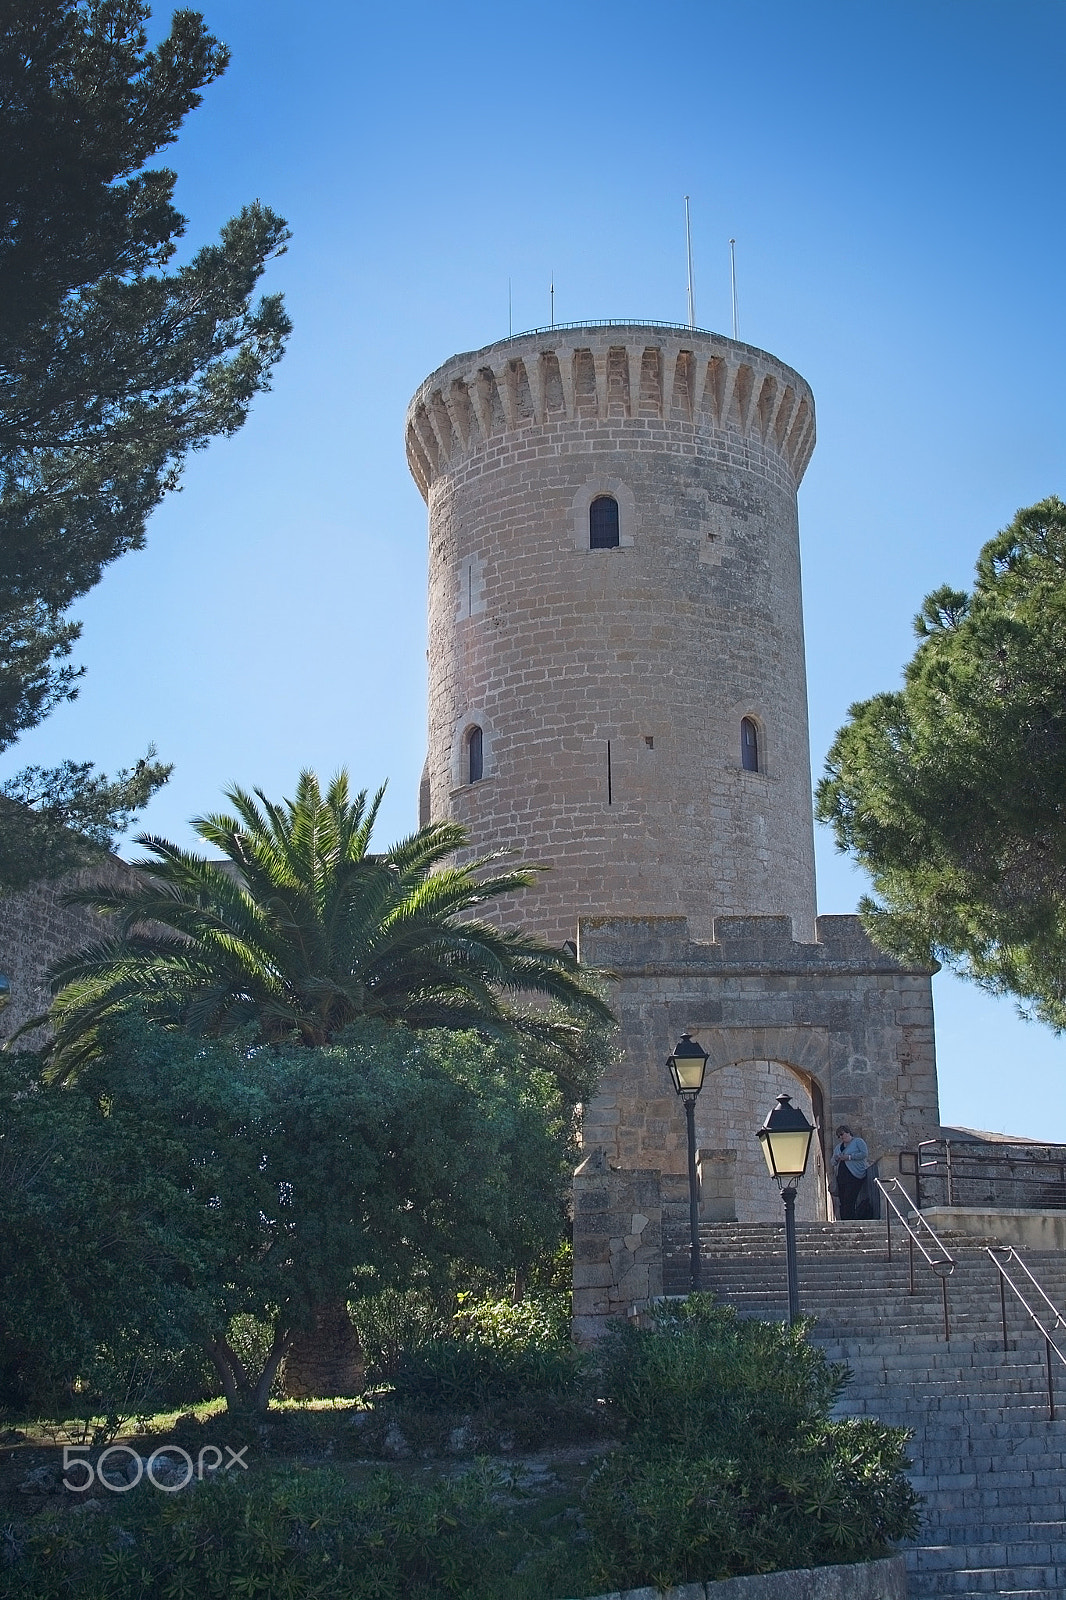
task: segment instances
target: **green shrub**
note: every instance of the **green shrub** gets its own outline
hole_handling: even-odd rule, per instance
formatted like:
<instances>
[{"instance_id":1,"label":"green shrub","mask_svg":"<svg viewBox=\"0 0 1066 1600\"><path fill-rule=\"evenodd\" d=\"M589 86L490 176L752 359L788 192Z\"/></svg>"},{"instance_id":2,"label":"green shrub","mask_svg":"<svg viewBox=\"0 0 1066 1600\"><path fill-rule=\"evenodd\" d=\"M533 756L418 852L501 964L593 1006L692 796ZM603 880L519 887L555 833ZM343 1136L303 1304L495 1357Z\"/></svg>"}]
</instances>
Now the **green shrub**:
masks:
<instances>
[{"instance_id":1,"label":"green shrub","mask_svg":"<svg viewBox=\"0 0 1066 1600\"><path fill-rule=\"evenodd\" d=\"M425 1484L383 1472L359 1489L332 1471L291 1471L236 1481L211 1482L173 1496L137 1489L112 1514L38 1516L20 1528L6 1528L8 1563L0 1572L0 1600L56 1600L76 1593L80 1600L140 1600L152 1593L174 1600L213 1600L241 1596L288 1600L539 1600L573 1591L556 1585L550 1573L565 1571L569 1558L562 1545L531 1550L498 1479L482 1471L445 1483Z\"/></svg>"},{"instance_id":2,"label":"green shrub","mask_svg":"<svg viewBox=\"0 0 1066 1600\"><path fill-rule=\"evenodd\" d=\"M348 1304L351 1318L359 1337L366 1365L366 1381L369 1386L392 1383L395 1379L403 1352L417 1350L429 1341L448 1333L454 1303L450 1297L446 1308L438 1297L427 1291L386 1289L376 1294L363 1297Z\"/></svg>"},{"instance_id":3,"label":"green shrub","mask_svg":"<svg viewBox=\"0 0 1066 1600\"><path fill-rule=\"evenodd\" d=\"M700 1451L711 1437L724 1452L759 1453L783 1437L793 1437L825 1418L847 1382L847 1368L829 1363L821 1350L809 1344L803 1328L739 1318L733 1308L716 1304L709 1296L695 1296L663 1307L653 1329L640 1330L626 1323L613 1328L603 1350L604 1392L625 1434L647 1450L690 1448Z\"/></svg>"},{"instance_id":4,"label":"green shrub","mask_svg":"<svg viewBox=\"0 0 1066 1600\"><path fill-rule=\"evenodd\" d=\"M547 1350L568 1349L571 1344L571 1294L568 1289L543 1291L515 1302L507 1299L479 1299L463 1294L458 1295L458 1307L454 1319L455 1330L462 1336L501 1348L534 1347Z\"/></svg>"},{"instance_id":5,"label":"green shrub","mask_svg":"<svg viewBox=\"0 0 1066 1600\"><path fill-rule=\"evenodd\" d=\"M648 1455L627 1447L612 1454L593 1475L583 1497L586 1525L593 1538L592 1558L598 1584L603 1589L675 1584L738 1575L869 1559L889 1554L891 1541L916 1534L915 1495L903 1474L906 1463L903 1432L865 1419L826 1424L798 1444L783 1440L757 1464L715 1455L712 1440L705 1454L688 1451Z\"/></svg>"},{"instance_id":6,"label":"green shrub","mask_svg":"<svg viewBox=\"0 0 1066 1600\"><path fill-rule=\"evenodd\" d=\"M829 1413L848 1375L807 1342L802 1328L746 1321L702 1296L663 1311L652 1330L618 1327L604 1352L604 1387L625 1443L594 1472L584 1495L596 1580L604 1589L669 1584L870 1558L887 1554L893 1541L916 1535L918 1498L904 1475L906 1434L873 1421L829 1421Z\"/></svg>"},{"instance_id":7,"label":"green shrub","mask_svg":"<svg viewBox=\"0 0 1066 1600\"><path fill-rule=\"evenodd\" d=\"M513 1304L507 1301L468 1301L463 1299L448 1333L401 1352L394 1380L397 1402L433 1410L456 1409L475 1410L520 1395L574 1395L588 1364L572 1343L562 1296L550 1295Z\"/></svg>"}]
</instances>

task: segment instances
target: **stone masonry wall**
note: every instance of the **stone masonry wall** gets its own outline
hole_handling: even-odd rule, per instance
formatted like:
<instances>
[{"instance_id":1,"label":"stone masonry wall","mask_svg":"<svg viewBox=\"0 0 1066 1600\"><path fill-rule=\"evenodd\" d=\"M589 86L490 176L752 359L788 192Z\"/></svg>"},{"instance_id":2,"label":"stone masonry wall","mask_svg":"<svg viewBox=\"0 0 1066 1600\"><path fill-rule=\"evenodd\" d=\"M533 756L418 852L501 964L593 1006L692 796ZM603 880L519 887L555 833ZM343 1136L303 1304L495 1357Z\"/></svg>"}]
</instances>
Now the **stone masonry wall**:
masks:
<instances>
[{"instance_id":1,"label":"stone masonry wall","mask_svg":"<svg viewBox=\"0 0 1066 1600\"><path fill-rule=\"evenodd\" d=\"M686 914L705 938L716 914L773 911L791 916L799 938L814 938L813 849L796 492L814 441L813 398L801 377L762 351L709 334L634 326L529 334L450 361L422 385L408 412L408 457L430 512L428 808L433 819L453 818L470 829L473 854L505 849L553 869L499 915L559 943L574 936L580 915ZM620 507L620 547L590 550L587 509L599 493L612 493ZM760 728L761 771L741 770L740 721L747 715ZM464 739L475 724L484 734L484 777L469 783L463 765Z\"/></svg>"},{"instance_id":2,"label":"stone masonry wall","mask_svg":"<svg viewBox=\"0 0 1066 1600\"><path fill-rule=\"evenodd\" d=\"M575 1336L584 1341L594 1341L601 1333L606 1319L628 1315L663 1293L663 1205L659 1172L619 1171L610 1167L603 1151L593 1151L577 1170L574 1182L575 1243L574 1252L573 1303Z\"/></svg>"},{"instance_id":3,"label":"stone masonry wall","mask_svg":"<svg viewBox=\"0 0 1066 1600\"><path fill-rule=\"evenodd\" d=\"M844 1120L865 1138L886 1174L896 1173L898 1151L911 1149L939 1128L930 973L904 969L870 944L857 917L819 917L816 944L795 943L787 918L715 918L712 941L694 941L685 918L593 918L580 924L580 959L614 972L611 1000L620 1021L617 1064L583 1115L583 1140L587 1150L602 1150L608 1165L682 1175L686 1160L685 1122L664 1063L680 1033L690 1029L710 1056L697 1111L697 1142L706 1151L735 1150L734 1187L739 1221L776 1221L781 1207L754 1136L782 1089L823 1129L828 1154L834 1128ZM828 1215L824 1164L820 1150L801 1188L797 1213L812 1219Z\"/></svg>"},{"instance_id":4,"label":"stone masonry wall","mask_svg":"<svg viewBox=\"0 0 1066 1600\"><path fill-rule=\"evenodd\" d=\"M63 905L63 894L73 886L81 887L89 883L125 881L133 877L130 867L114 856L56 882L40 883L21 893L0 897L0 969L11 981L11 1001L0 1014L0 1040L10 1037L21 1025L48 1010L51 997L47 981L48 969L57 959L110 934L112 924L87 907ZM36 1032L24 1036L27 1048L38 1046L44 1036Z\"/></svg>"},{"instance_id":5,"label":"stone masonry wall","mask_svg":"<svg viewBox=\"0 0 1066 1600\"><path fill-rule=\"evenodd\" d=\"M575 1180L575 1318L584 1333L660 1292L662 1237L687 1211L685 1121L664 1064L680 1033L691 1030L711 1056L696 1114L705 1217L779 1220L780 1197L766 1173L754 1133L783 1091L819 1126L819 1144L797 1208L808 1219L827 1216L826 1154L839 1121L851 1123L893 1172L896 1155L939 1127L929 972L906 970L872 948L855 917L817 918L796 492L814 445L814 400L803 378L765 352L709 333L653 325L593 325L528 333L451 359L421 385L407 412L408 463L429 508L429 736L419 815L465 825L471 857L503 850L551 871L491 915L559 944L577 935L581 962L613 972L612 1001L620 1022L616 1064L583 1116L586 1159ZM589 548L589 507L598 495L613 496L620 516L617 548ZM759 770L744 770L739 735L744 717L759 729ZM465 754L471 729L479 729L483 770L472 774Z\"/></svg>"}]
</instances>

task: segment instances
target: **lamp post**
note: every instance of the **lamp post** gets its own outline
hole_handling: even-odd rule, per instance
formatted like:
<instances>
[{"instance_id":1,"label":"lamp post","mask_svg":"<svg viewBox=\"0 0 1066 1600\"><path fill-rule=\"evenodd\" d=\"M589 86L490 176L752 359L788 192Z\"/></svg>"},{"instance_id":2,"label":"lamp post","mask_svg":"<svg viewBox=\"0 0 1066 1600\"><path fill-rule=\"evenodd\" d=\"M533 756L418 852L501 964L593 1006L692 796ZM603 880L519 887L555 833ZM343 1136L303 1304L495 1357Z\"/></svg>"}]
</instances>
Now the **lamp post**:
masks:
<instances>
[{"instance_id":1,"label":"lamp post","mask_svg":"<svg viewBox=\"0 0 1066 1600\"><path fill-rule=\"evenodd\" d=\"M702 1283L699 1232L699 1209L696 1158L695 1103L702 1089L708 1053L686 1031L678 1042L667 1062L676 1091L684 1102L687 1124L690 1228L690 1290L694 1293L701 1291Z\"/></svg>"},{"instance_id":2,"label":"lamp post","mask_svg":"<svg viewBox=\"0 0 1066 1600\"><path fill-rule=\"evenodd\" d=\"M784 1204L789 1314L790 1326L800 1317L795 1227L795 1205L798 1183L805 1173L814 1129L800 1109L792 1105L790 1097L782 1093L757 1134L770 1175L778 1182Z\"/></svg>"}]
</instances>

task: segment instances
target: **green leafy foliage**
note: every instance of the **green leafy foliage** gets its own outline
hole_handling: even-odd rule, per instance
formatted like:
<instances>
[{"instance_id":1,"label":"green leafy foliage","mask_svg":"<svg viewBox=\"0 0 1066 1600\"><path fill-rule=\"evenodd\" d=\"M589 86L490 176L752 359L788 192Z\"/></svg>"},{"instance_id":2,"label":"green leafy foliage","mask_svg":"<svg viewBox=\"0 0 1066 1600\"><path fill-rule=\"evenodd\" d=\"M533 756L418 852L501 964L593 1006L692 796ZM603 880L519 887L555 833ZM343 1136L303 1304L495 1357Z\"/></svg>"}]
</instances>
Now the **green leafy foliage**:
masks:
<instances>
[{"instance_id":1,"label":"green leafy foliage","mask_svg":"<svg viewBox=\"0 0 1066 1600\"><path fill-rule=\"evenodd\" d=\"M697 1448L710 1436L728 1450L767 1449L778 1436L796 1436L825 1416L845 1386L846 1370L828 1363L823 1353L807 1341L803 1328L738 1318L731 1308L716 1305L710 1297L694 1296L660 1314L653 1332L619 1324L604 1351L605 1391L629 1438L653 1448L656 1440L670 1440L670 1448Z\"/></svg>"},{"instance_id":2,"label":"green leafy foliage","mask_svg":"<svg viewBox=\"0 0 1066 1600\"><path fill-rule=\"evenodd\" d=\"M359 1448L365 1455L388 1454L389 1431L395 1426L412 1450L474 1455L600 1439L605 1431L605 1407L596 1399L595 1364L571 1344L569 1290L532 1291L518 1303L463 1290L445 1302L420 1290L401 1295L388 1291L352 1304L351 1310L367 1359L368 1386L385 1385L371 1394L373 1410L359 1419Z\"/></svg>"},{"instance_id":3,"label":"green leafy foliage","mask_svg":"<svg viewBox=\"0 0 1066 1600\"><path fill-rule=\"evenodd\" d=\"M746 1322L696 1296L642 1331L622 1327L604 1352L601 1370L585 1359L570 1368L570 1395L560 1393L558 1366L542 1373L539 1389L530 1367L517 1368L524 1392L509 1391L519 1351L564 1356L559 1306L464 1300L452 1341L481 1344L497 1356L497 1391L488 1412L462 1418L463 1433L476 1435L490 1412L497 1427L508 1406L558 1406L554 1445L571 1439L561 1408L578 1417L582 1389L603 1393L624 1442L592 1471L581 1500L585 1527L580 1529L574 1479L532 1489L521 1461L500 1475L484 1467L427 1477L426 1451L456 1455L455 1414L375 1399L373 1410L280 1410L269 1419L182 1417L171 1435L197 1460L204 1444L250 1448L249 1476L222 1478L169 1497L139 1489L96 1516L18 1519L5 1530L9 1563L0 1572L0 1596L30 1593L42 1600L73 1592L104 1596L239 1594L369 1600L401 1595L406 1600L558 1600L565 1596L876 1557L916 1531L915 1495L904 1478L903 1434L871 1420L832 1422L826 1414L845 1377L794 1329ZM399 1418L416 1459L390 1472L359 1476L270 1466L279 1455L303 1452L349 1460L373 1453ZM426 1324L408 1305L416 1338ZM447 1395L447 1382L428 1397L434 1405ZM696 1424L685 1415L685 1393L690 1393ZM141 1438L136 1446L145 1453L160 1441Z\"/></svg>"},{"instance_id":4,"label":"green leafy foliage","mask_svg":"<svg viewBox=\"0 0 1066 1600\"><path fill-rule=\"evenodd\" d=\"M653 1329L618 1328L605 1353L605 1393L624 1430L624 1444L593 1473L583 1500L596 1579L604 1589L669 1584L869 1558L889 1553L890 1542L915 1534L917 1497L905 1478L904 1433L869 1420L830 1422L828 1414L847 1377L806 1341L803 1328L747 1321L701 1297L693 1298L663 1313Z\"/></svg>"},{"instance_id":5,"label":"green leafy foliage","mask_svg":"<svg viewBox=\"0 0 1066 1600\"><path fill-rule=\"evenodd\" d=\"M566 1545L536 1551L514 1515L500 1479L482 1469L449 1482L419 1483L386 1472L355 1489L338 1474L320 1471L256 1474L247 1482L215 1482L171 1497L137 1490L122 1508L120 1535L110 1517L39 1517L16 1532L15 1559L0 1574L0 1600L33 1594L36 1600L56 1600L74 1593L91 1600L139 1600L147 1593L160 1593L173 1600L268 1596L273 1600L542 1600L568 1592L552 1580L551 1569L568 1565L571 1581L577 1564Z\"/></svg>"},{"instance_id":6,"label":"green leafy foliage","mask_svg":"<svg viewBox=\"0 0 1066 1600\"><path fill-rule=\"evenodd\" d=\"M506 1301L463 1302L449 1330L402 1351L397 1367L394 1388L401 1404L429 1409L477 1409L491 1404L502 1395L532 1394L574 1395L585 1366L570 1337L568 1308L560 1296L547 1302L539 1298L513 1304Z\"/></svg>"},{"instance_id":7,"label":"green leafy foliage","mask_svg":"<svg viewBox=\"0 0 1066 1600\"><path fill-rule=\"evenodd\" d=\"M263 1408L294 1332L311 1324L316 1306L388 1287L445 1290L459 1270L504 1273L553 1247L563 1228L572 1151L570 1116L553 1081L512 1052L473 1036L367 1021L349 1030L343 1043L319 1048L253 1046L244 1038L207 1042L141 1023L118 1030L74 1087L36 1082L31 1058L0 1057L5 1115L0 1143L0 1243L10 1268L0 1287L0 1320L12 1359L22 1350L61 1382L83 1380L101 1350L207 1351L231 1408ZM270 1326L271 1337L250 1328L235 1317Z\"/></svg>"},{"instance_id":8,"label":"green leafy foliage","mask_svg":"<svg viewBox=\"0 0 1066 1600\"><path fill-rule=\"evenodd\" d=\"M68 660L80 628L64 614L120 555L143 546L147 517L178 480L186 454L239 429L281 355L291 327L278 294L252 300L267 263L284 250L288 233L283 221L256 201L224 224L219 240L168 271L186 222L172 204L176 173L147 164L177 136L184 118L226 66L229 56L194 10L176 11L168 35L149 51L144 24L150 12L142 0L25 0L0 7L0 426L0 750L77 692L78 671ZM14 783L35 793L26 827L80 830L85 803L91 802L87 838L120 830L132 790L119 781L111 829L106 825L108 780L81 775L79 783L61 766L43 792L32 771ZM11 811L0 834L0 885L20 888L33 839L18 847L19 812ZM40 857L41 873L67 870L54 837L55 852Z\"/></svg>"},{"instance_id":9,"label":"green leafy foliage","mask_svg":"<svg viewBox=\"0 0 1066 1600\"><path fill-rule=\"evenodd\" d=\"M972 593L943 588L928 596L914 624L919 643L901 690L855 704L829 753L818 793L818 816L832 825L839 845L871 874L877 899L865 898L859 908L873 939L903 960L929 966L941 960L992 992L1013 994L1029 1012L1057 1030L1066 1025L1066 578L1066 504L1054 496L1019 513L980 553Z\"/></svg>"},{"instance_id":10,"label":"green leafy foliage","mask_svg":"<svg viewBox=\"0 0 1066 1600\"><path fill-rule=\"evenodd\" d=\"M592 1360L572 1344L569 1328L569 1296L532 1297L515 1305L505 1301L465 1302L447 1332L402 1352L397 1368L393 1393L384 1414L394 1415L405 1436L454 1443L456 1425L467 1449L480 1452L533 1449L602 1437L606 1427L604 1406L597 1401Z\"/></svg>"},{"instance_id":11,"label":"green leafy foliage","mask_svg":"<svg viewBox=\"0 0 1066 1600\"><path fill-rule=\"evenodd\" d=\"M436 1295L423 1285L416 1289L399 1290L387 1288L373 1294L366 1294L349 1303L349 1314L358 1336L364 1360L368 1387L392 1383L398 1371L400 1362L406 1352L418 1350L426 1343L446 1333L451 1323L455 1296L450 1288Z\"/></svg>"},{"instance_id":12,"label":"green leafy foliage","mask_svg":"<svg viewBox=\"0 0 1066 1600\"><path fill-rule=\"evenodd\" d=\"M134 768L120 770L113 779L96 771L92 764L67 761L52 769L30 766L0 785L0 892L15 892L43 879L54 879L91 863L136 821L137 813L169 778L172 766L155 761L155 748L151 746Z\"/></svg>"},{"instance_id":13,"label":"green leafy foliage","mask_svg":"<svg viewBox=\"0 0 1066 1600\"><path fill-rule=\"evenodd\" d=\"M238 815L214 815L194 822L200 837L226 858L220 863L149 836L138 841L149 850L136 885L82 889L68 898L115 917L117 934L59 962L53 970L53 1065L61 1077L77 1069L95 1052L100 1024L131 1009L165 1025L209 1038L252 1027L259 1041L322 1047L361 1017L400 1021L415 1029L474 1029L497 1040L523 1040L531 1070L548 1064L575 1090L585 1089L611 1013L571 954L515 930L502 930L470 914L485 904L531 884L531 869L495 870L489 857L458 867L450 859L467 841L461 827L435 822L379 855L369 848L383 789L368 803L366 790L352 798L342 771L323 794L315 774L303 772L294 799L278 804L236 788L227 794ZM521 1008L523 995L554 1004Z\"/></svg>"}]
</instances>

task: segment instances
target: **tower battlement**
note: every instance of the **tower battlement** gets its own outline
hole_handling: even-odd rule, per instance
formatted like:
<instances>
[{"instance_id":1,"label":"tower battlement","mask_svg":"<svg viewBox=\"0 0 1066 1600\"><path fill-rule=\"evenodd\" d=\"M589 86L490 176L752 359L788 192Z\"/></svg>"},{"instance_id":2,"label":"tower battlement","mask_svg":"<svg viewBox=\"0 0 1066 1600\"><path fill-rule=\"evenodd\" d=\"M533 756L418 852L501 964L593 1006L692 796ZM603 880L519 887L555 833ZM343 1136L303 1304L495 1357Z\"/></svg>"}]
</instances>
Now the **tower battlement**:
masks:
<instances>
[{"instance_id":1,"label":"tower battlement","mask_svg":"<svg viewBox=\"0 0 1066 1600\"><path fill-rule=\"evenodd\" d=\"M799 374L763 350L710 332L653 323L589 323L522 334L449 359L422 384L408 407L406 433L408 464L424 498L440 475L452 470L493 441L554 424L630 421L692 429L695 433L727 432L777 453L798 487L815 444L815 412L811 389Z\"/></svg>"}]
</instances>

